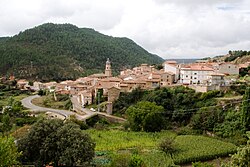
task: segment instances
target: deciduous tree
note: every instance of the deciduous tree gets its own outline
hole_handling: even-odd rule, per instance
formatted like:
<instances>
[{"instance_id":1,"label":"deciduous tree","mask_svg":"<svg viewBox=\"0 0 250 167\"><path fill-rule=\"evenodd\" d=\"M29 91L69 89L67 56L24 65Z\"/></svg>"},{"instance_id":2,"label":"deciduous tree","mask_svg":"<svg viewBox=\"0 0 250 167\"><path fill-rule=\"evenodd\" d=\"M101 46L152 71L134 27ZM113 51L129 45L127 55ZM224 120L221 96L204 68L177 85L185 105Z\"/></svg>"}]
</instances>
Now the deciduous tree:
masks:
<instances>
[{"instance_id":1,"label":"deciduous tree","mask_svg":"<svg viewBox=\"0 0 250 167\"><path fill-rule=\"evenodd\" d=\"M18 160L18 158L21 154L22 153L18 152L16 146L14 142L14 138L10 137L1 137L0 140L0 167L3 167L10 166L18 164L17 158Z\"/></svg>"},{"instance_id":2,"label":"deciduous tree","mask_svg":"<svg viewBox=\"0 0 250 167\"><path fill-rule=\"evenodd\" d=\"M86 162L90 162L94 156L94 150L95 144L88 135L84 133L80 130L79 126L72 122L68 122L64 124L62 120L55 119L51 120L41 120L33 125L29 133L22 139L18 143L19 150L23 151L22 162L35 162L36 165L43 165L53 162L55 167L60 163L68 165L69 166L82 165Z\"/></svg>"},{"instance_id":3,"label":"deciduous tree","mask_svg":"<svg viewBox=\"0 0 250 167\"><path fill-rule=\"evenodd\" d=\"M162 106L158 106L154 103L145 101L141 102L139 102L135 105L128 108L126 112L128 117L128 120L130 124L130 128L135 131L149 131L147 132L160 131L163 127L164 129L164 120L162 115L164 111L164 109Z\"/></svg>"}]
</instances>

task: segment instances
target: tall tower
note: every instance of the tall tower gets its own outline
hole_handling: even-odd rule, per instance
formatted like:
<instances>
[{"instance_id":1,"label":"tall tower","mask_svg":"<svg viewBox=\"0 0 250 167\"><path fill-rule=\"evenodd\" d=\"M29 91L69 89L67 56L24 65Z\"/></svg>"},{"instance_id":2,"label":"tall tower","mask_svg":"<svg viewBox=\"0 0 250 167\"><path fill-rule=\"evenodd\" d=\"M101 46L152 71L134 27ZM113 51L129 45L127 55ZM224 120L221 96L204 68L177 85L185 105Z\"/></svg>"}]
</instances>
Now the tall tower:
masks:
<instances>
[{"instance_id":1,"label":"tall tower","mask_svg":"<svg viewBox=\"0 0 250 167\"><path fill-rule=\"evenodd\" d=\"M105 75L108 77L111 77L112 76L111 63L109 59L110 58L107 58L105 71Z\"/></svg>"}]
</instances>

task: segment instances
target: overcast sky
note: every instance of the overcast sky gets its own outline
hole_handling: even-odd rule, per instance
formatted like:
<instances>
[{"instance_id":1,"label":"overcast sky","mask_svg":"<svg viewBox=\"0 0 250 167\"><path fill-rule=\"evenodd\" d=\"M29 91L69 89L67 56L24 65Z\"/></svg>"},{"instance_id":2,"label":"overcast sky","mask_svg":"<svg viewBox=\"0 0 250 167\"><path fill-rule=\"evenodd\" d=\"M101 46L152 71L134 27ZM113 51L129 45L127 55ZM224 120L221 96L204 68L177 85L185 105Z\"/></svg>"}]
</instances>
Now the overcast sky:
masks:
<instances>
[{"instance_id":1,"label":"overcast sky","mask_svg":"<svg viewBox=\"0 0 250 167\"><path fill-rule=\"evenodd\" d=\"M158 55L164 58L198 58L225 54L230 50L250 50L250 0L0 0L0 36L12 36L24 30L47 22L60 23L70 23L82 27L93 28L98 31L105 34L120 37L126 37L130 38L150 52Z\"/></svg>"}]
</instances>

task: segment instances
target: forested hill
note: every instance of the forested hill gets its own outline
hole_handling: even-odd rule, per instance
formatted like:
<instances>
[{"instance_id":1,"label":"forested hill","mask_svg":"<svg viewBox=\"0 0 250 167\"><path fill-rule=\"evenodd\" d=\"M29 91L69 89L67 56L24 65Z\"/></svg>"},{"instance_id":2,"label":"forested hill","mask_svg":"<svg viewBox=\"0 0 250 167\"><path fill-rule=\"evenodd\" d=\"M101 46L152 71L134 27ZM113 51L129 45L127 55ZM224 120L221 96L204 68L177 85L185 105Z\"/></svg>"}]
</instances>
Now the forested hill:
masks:
<instances>
[{"instance_id":1,"label":"forested hill","mask_svg":"<svg viewBox=\"0 0 250 167\"><path fill-rule=\"evenodd\" d=\"M92 29L84 28L79 28L70 24L57 24L47 23L24 31L15 36L8 38L0 38L0 75L13 74L20 78L36 79L45 81L52 80L56 80L73 79L77 77L87 75L96 72L104 71L106 59L110 57L112 64L112 68L117 72L123 68L136 66L143 63L154 64L160 63L164 60L156 55L151 54L131 40L127 38L118 38L104 35Z\"/></svg>"}]
</instances>

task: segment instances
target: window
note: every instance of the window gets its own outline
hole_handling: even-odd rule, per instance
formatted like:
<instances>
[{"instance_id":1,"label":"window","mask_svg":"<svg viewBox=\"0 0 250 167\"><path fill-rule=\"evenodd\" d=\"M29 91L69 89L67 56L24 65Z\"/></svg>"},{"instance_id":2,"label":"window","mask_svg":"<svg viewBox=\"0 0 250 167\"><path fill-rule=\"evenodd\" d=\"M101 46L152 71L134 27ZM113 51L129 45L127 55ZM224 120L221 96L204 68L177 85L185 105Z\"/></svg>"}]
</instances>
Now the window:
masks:
<instances>
[{"instance_id":1,"label":"window","mask_svg":"<svg viewBox=\"0 0 250 167\"><path fill-rule=\"evenodd\" d=\"M186 75L186 78L188 78L188 75Z\"/></svg>"},{"instance_id":2,"label":"window","mask_svg":"<svg viewBox=\"0 0 250 167\"><path fill-rule=\"evenodd\" d=\"M197 73L194 73L194 75L197 75Z\"/></svg>"},{"instance_id":3,"label":"window","mask_svg":"<svg viewBox=\"0 0 250 167\"><path fill-rule=\"evenodd\" d=\"M228 66L228 68L231 68L231 66Z\"/></svg>"}]
</instances>

